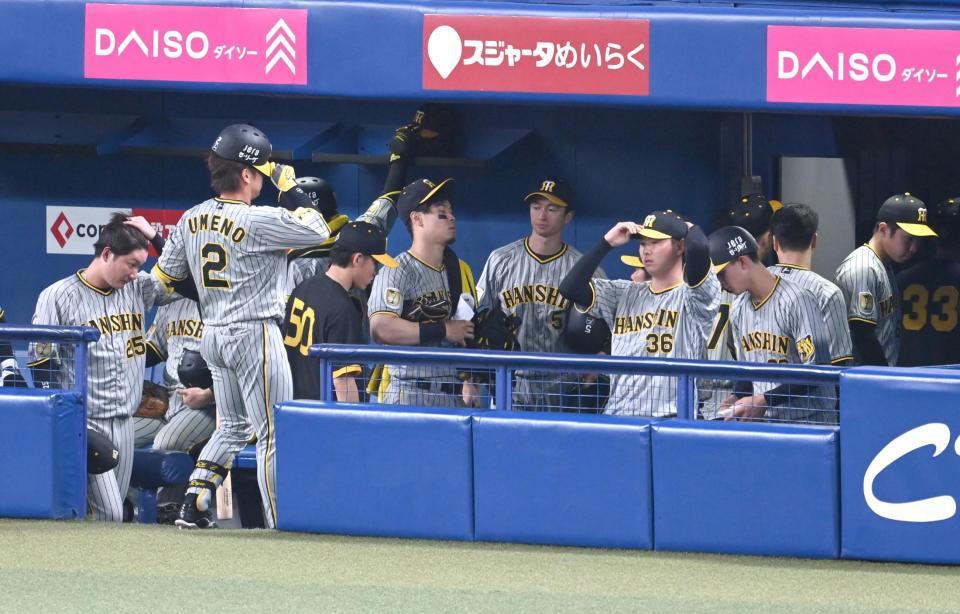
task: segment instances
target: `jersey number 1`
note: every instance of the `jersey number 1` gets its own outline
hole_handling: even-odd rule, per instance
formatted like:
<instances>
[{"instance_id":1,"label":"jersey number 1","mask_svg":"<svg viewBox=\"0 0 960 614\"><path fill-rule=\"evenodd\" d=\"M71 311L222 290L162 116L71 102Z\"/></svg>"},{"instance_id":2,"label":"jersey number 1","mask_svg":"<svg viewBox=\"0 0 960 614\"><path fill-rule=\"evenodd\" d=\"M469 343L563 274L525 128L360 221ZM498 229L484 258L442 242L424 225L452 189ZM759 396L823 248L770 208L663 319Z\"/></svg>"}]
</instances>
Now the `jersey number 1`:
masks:
<instances>
[{"instance_id":1,"label":"jersey number 1","mask_svg":"<svg viewBox=\"0 0 960 614\"><path fill-rule=\"evenodd\" d=\"M229 281L221 277L215 276L224 270L228 263L228 259L226 251L222 245L218 243L205 243L201 249L201 256L203 260L202 269L202 283L205 288L210 288L228 289L232 286Z\"/></svg>"}]
</instances>

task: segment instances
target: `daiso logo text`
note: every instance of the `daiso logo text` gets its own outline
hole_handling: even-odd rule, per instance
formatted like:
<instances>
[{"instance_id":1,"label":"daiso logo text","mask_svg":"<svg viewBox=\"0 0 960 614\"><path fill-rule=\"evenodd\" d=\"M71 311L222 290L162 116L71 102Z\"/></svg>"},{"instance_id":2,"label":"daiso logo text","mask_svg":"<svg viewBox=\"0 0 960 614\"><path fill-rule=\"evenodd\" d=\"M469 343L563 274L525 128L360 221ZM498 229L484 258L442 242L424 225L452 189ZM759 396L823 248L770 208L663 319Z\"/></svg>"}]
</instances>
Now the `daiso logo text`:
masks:
<instances>
[{"instance_id":1,"label":"daiso logo text","mask_svg":"<svg viewBox=\"0 0 960 614\"><path fill-rule=\"evenodd\" d=\"M95 28L94 52L96 56L121 56L127 52L137 52L146 57L154 58L163 57L174 59L185 55L194 59L202 59L210 52L210 41L203 31L192 31L185 34L176 30L161 31L153 30L142 34L135 29L119 34L108 28Z\"/></svg>"},{"instance_id":2,"label":"daiso logo text","mask_svg":"<svg viewBox=\"0 0 960 614\"><path fill-rule=\"evenodd\" d=\"M892 81L897 75L897 63L893 56L887 53L879 53L872 56L866 53L856 52L849 54L842 52L826 56L816 51L812 56L804 57L799 53L789 50L779 50L777 56L777 79L806 79L813 73L824 76L830 80L842 81L846 79L861 82L871 79L884 83Z\"/></svg>"}]
</instances>

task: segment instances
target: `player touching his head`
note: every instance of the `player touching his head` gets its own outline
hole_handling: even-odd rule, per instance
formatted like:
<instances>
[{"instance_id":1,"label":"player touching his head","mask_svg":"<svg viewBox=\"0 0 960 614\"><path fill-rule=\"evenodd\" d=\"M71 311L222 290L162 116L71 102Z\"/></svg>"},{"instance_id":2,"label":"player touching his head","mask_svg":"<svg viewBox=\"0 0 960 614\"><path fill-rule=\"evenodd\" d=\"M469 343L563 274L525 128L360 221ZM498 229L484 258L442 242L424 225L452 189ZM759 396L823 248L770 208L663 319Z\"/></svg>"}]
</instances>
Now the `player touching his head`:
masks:
<instances>
[{"instance_id":1,"label":"player touching his head","mask_svg":"<svg viewBox=\"0 0 960 614\"><path fill-rule=\"evenodd\" d=\"M132 416L138 407L143 387L146 350L144 316L154 304L164 304L178 297L148 274L140 270L148 256L148 241L161 253L164 247L163 240L144 218L115 213L101 231L95 244L95 257L88 267L47 287L39 296L32 323L39 325L90 326L98 329L101 335L98 341L89 345L87 380L87 427L110 440L119 452L119 464L113 470L88 476L88 508L96 520L120 522L123 518L123 498L126 494L132 471L134 433ZM34 382L44 387L73 388L75 354L73 346L33 343L29 349Z\"/></svg>"},{"instance_id":2,"label":"player touching his head","mask_svg":"<svg viewBox=\"0 0 960 614\"><path fill-rule=\"evenodd\" d=\"M528 204L531 227L529 236L494 250L488 258L478 283L481 309L497 305L507 314L520 320L518 339L521 351L568 353L572 350L564 340L565 319L571 303L560 293L559 284L582 254L564 242L563 232L574 216L574 193L567 182L555 178L539 181L523 200ZM562 404L562 374L520 371L515 375L513 409L536 411L560 411ZM599 269L594 277L606 277Z\"/></svg>"},{"instance_id":3,"label":"player touching his head","mask_svg":"<svg viewBox=\"0 0 960 614\"><path fill-rule=\"evenodd\" d=\"M927 223L927 209L924 203L912 195L906 193L889 197L879 209L873 234L868 243L856 249L843 260L836 271L836 282L843 292L848 311L848 319L857 363L884 366L894 366L898 364L900 340L899 331L901 314L899 290L891 262L905 263L917 253L920 238L937 236Z\"/></svg>"},{"instance_id":4,"label":"player touching his head","mask_svg":"<svg viewBox=\"0 0 960 614\"><path fill-rule=\"evenodd\" d=\"M730 322L739 361L768 363L816 364L830 362L823 349L828 347L817 301L811 292L773 273L764 266L758 257L758 245L750 233L741 227L727 226L710 235L710 257L724 289L738 296L732 307ZM836 401L832 388L747 381L737 383L733 394L725 400L719 413L727 419L748 419L765 417L778 420L797 420L831 421L832 416L824 411L832 409Z\"/></svg>"},{"instance_id":5,"label":"player touching his head","mask_svg":"<svg viewBox=\"0 0 960 614\"><path fill-rule=\"evenodd\" d=\"M772 215L770 224L773 237L773 247L777 255L779 264L769 267L771 272L808 290L816 297L824 325L829 346L828 357L832 365L847 365L853 361L852 346L846 315L847 311L842 292L836 285L811 270L813 252L817 245L818 214L810 206L800 203L791 203L785 205Z\"/></svg>"},{"instance_id":6,"label":"player touching his head","mask_svg":"<svg viewBox=\"0 0 960 614\"><path fill-rule=\"evenodd\" d=\"M597 245L579 260L561 284L561 293L578 305L586 306L585 311L601 317L612 330L611 355L618 356L663 357L700 359L704 357L706 338L718 308L719 282L711 270L707 241L701 229L669 210L650 213L641 225L631 222L620 222L608 231ZM605 410L609 414L664 416L676 414L676 386L669 377L646 375L613 375L611 379L610 397ZM640 237L640 257L652 280L640 284L627 280L590 279L593 272L611 248L627 244L632 237Z\"/></svg>"}]
</instances>

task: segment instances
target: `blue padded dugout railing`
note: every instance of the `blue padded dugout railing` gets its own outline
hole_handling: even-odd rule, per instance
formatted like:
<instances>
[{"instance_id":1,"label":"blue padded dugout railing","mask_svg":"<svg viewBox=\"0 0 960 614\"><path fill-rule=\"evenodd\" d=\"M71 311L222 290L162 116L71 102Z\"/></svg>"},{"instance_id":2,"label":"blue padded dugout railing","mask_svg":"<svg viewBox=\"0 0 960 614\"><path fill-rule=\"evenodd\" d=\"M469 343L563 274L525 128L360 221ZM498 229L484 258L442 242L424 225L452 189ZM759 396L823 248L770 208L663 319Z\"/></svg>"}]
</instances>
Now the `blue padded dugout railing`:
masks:
<instances>
[{"instance_id":1,"label":"blue padded dugout railing","mask_svg":"<svg viewBox=\"0 0 960 614\"><path fill-rule=\"evenodd\" d=\"M461 349L318 344L309 348L309 355L320 359L321 376L321 401L334 401L332 389L333 364L351 362L361 363L440 364L454 367L492 369L495 373L495 405L498 410L513 411L512 388L514 370L522 369L559 372L574 370L616 374L645 374L675 377L677 388L677 418L695 420L697 400L694 387L697 378L763 381L771 381L788 384L837 385L843 369L831 366L790 365L740 362L725 362L678 359L668 359L551 354Z\"/></svg>"},{"instance_id":2,"label":"blue padded dugout railing","mask_svg":"<svg viewBox=\"0 0 960 614\"><path fill-rule=\"evenodd\" d=\"M98 340L101 334L94 328L75 327L0 325L0 341L24 344L36 342L75 346L75 385L72 389L0 387L0 462L5 466L0 482L0 517L79 518L86 514L86 416L88 343ZM25 371L26 365L18 365Z\"/></svg>"}]
</instances>

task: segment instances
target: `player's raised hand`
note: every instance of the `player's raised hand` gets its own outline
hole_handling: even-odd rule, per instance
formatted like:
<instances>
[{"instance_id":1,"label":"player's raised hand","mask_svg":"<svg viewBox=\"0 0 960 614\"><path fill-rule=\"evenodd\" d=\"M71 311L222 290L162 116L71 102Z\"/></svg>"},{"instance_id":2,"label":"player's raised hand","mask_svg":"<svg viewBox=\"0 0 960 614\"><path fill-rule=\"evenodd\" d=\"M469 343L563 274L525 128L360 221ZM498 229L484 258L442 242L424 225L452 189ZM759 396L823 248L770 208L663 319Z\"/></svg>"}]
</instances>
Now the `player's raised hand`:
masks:
<instances>
[{"instance_id":1,"label":"player's raised hand","mask_svg":"<svg viewBox=\"0 0 960 614\"><path fill-rule=\"evenodd\" d=\"M641 225L631 222L626 221L618 223L609 230L604 236L604 240L613 247L624 245L630 240L632 236L640 234Z\"/></svg>"},{"instance_id":2,"label":"player's raised hand","mask_svg":"<svg viewBox=\"0 0 960 614\"><path fill-rule=\"evenodd\" d=\"M295 170L292 166L283 164L275 163L270 177L271 181L277 188L280 192L287 192L297 186Z\"/></svg>"},{"instance_id":3,"label":"player's raised hand","mask_svg":"<svg viewBox=\"0 0 960 614\"><path fill-rule=\"evenodd\" d=\"M445 322L446 330L446 340L458 346L464 346L468 340L474 339L474 326L473 322L465 320L449 320Z\"/></svg>"},{"instance_id":4,"label":"player's raised hand","mask_svg":"<svg viewBox=\"0 0 960 614\"><path fill-rule=\"evenodd\" d=\"M395 132L393 138L389 144L389 149L391 153L391 160L395 156L404 157L408 157L414 154L421 127L420 124L414 123L398 128Z\"/></svg>"},{"instance_id":5,"label":"player's raised hand","mask_svg":"<svg viewBox=\"0 0 960 614\"><path fill-rule=\"evenodd\" d=\"M148 240L152 240L157 233L157 230L142 216L132 216L123 222L125 224L137 228Z\"/></svg>"}]
</instances>

